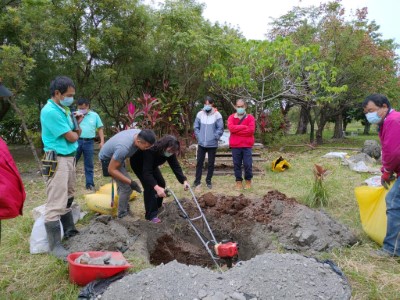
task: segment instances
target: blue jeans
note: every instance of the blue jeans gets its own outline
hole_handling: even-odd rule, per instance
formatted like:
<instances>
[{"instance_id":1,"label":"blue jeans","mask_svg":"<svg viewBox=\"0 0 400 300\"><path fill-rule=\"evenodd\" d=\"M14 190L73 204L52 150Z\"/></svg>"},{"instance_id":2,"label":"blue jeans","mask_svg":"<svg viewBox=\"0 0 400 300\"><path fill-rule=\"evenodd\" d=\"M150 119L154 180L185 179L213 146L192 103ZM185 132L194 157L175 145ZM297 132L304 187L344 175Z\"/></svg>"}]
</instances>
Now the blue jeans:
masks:
<instances>
[{"instance_id":1,"label":"blue jeans","mask_svg":"<svg viewBox=\"0 0 400 300\"><path fill-rule=\"evenodd\" d=\"M94 139L87 140L79 139L78 140L78 147L76 155L76 162L77 164L79 160L82 154L83 154L84 158L84 167L86 182L86 189L90 186L94 186L94 168L93 164L94 146Z\"/></svg>"},{"instance_id":2,"label":"blue jeans","mask_svg":"<svg viewBox=\"0 0 400 300\"><path fill-rule=\"evenodd\" d=\"M236 181L241 181L243 180L242 173L242 164L244 167L244 176L245 180L251 180L253 176L252 169L252 148L231 148L234 167L234 172L236 179Z\"/></svg>"},{"instance_id":3,"label":"blue jeans","mask_svg":"<svg viewBox=\"0 0 400 300\"><path fill-rule=\"evenodd\" d=\"M384 241L383 246L383 250L387 251L393 255L400 256L400 178L397 178L393 186L386 196L385 201L386 199L387 228L387 232Z\"/></svg>"}]
</instances>

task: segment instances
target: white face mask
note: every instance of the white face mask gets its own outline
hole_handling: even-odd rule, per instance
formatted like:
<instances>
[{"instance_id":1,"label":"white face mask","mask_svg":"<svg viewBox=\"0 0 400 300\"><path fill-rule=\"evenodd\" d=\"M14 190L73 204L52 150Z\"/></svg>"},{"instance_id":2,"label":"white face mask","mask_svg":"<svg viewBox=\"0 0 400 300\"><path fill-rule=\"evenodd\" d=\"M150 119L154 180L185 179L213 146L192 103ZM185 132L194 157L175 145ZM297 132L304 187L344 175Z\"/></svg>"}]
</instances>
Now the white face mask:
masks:
<instances>
[{"instance_id":1,"label":"white face mask","mask_svg":"<svg viewBox=\"0 0 400 300\"><path fill-rule=\"evenodd\" d=\"M74 102L74 98L72 97L65 97L64 100L60 100L60 103L61 105L69 107Z\"/></svg>"},{"instance_id":2,"label":"white face mask","mask_svg":"<svg viewBox=\"0 0 400 300\"><path fill-rule=\"evenodd\" d=\"M382 120L382 118L376 113L378 112L371 112L366 114L366 117L369 123L374 124L379 124Z\"/></svg>"},{"instance_id":3,"label":"white face mask","mask_svg":"<svg viewBox=\"0 0 400 300\"><path fill-rule=\"evenodd\" d=\"M245 108L241 107L237 108L236 109L238 115L243 115L245 112Z\"/></svg>"},{"instance_id":4,"label":"white face mask","mask_svg":"<svg viewBox=\"0 0 400 300\"><path fill-rule=\"evenodd\" d=\"M165 157L169 157L173 155L174 154L166 151L164 151L164 155Z\"/></svg>"}]
</instances>

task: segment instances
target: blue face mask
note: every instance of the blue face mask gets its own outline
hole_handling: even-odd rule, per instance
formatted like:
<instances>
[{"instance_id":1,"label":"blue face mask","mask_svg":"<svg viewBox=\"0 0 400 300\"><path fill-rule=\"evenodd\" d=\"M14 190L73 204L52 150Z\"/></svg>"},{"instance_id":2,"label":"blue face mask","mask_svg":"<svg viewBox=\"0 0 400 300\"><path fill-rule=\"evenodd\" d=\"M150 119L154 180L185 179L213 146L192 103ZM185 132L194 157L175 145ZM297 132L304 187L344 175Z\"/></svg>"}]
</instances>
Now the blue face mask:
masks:
<instances>
[{"instance_id":1,"label":"blue face mask","mask_svg":"<svg viewBox=\"0 0 400 300\"><path fill-rule=\"evenodd\" d=\"M65 97L64 100L60 100L60 103L61 105L69 107L74 101L74 98L72 97Z\"/></svg>"},{"instance_id":2,"label":"blue face mask","mask_svg":"<svg viewBox=\"0 0 400 300\"><path fill-rule=\"evenodd\" d=\"M245 108L239 107L240 108L236 108L237 114L242 115L245 113Z\"/></svg>"},{"instance_id":3,"label":"blue face mask","mask_svg":"<svg viewBox=\"0 0 400 300\"><path fill-rule=\"evenodd\" d=\"M164 151L164 155L165 157L169 157L173 155L174 154L166 151Z\"/></svg>"},{"instance_id":4,"label":"blue face mask","mask_svg":"<svg viewBox=\"0 0 400 300\"><path fill-rule=\"evenodd\" d=\"M371 112L366 114L366 117L369 123L373 124L377 124L381 122L382 120L382 118L378 116L377 112Z\"/></svg>"},{"instance_id":5,"label":"blue face mask","mask_svg":"<svg viewBox=\"0 0 400 300\"><path fill-rule=\"evenodd\" d=\"M212 110L212 106L210 105L204 105L203 110L206 112L210 112Z\"/></svg>"}]
</instances>

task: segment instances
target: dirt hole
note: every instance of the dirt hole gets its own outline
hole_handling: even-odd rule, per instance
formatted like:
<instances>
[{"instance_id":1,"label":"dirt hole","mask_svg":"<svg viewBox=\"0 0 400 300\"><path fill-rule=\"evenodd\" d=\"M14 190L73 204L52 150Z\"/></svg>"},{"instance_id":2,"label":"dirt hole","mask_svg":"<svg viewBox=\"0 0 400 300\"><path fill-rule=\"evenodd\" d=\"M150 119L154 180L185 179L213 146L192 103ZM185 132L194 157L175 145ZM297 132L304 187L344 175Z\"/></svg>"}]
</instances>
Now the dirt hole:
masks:
<instances>
[{"instance_id":1,"label":"dirt hole","mask_svg":"<svg viewBox=\"0 0 400 300\"><path fill-rule=\"evenodd\" d=\"M322 211L309 209L305 206L277 191L271 191L261 198L251 199L241 195L236 197L214 194L210 192L201 196L198 200L218 242L229 238L239 244L239 260L247 260L259 254L275 251L293 251L309 255L319 252L353 244L357 241L355 235L345 226L337 222ZM127 217L121 220L108 219L102 216L94 220L75 237L71 238L66 244L71 252L95 250L104 251L126 251L142 257L154 265L165 264L174 260L189 265L197 265L211 267L215 264L195 233L174 202L168 202L164 213L159 217L163 220L161 224L153 224L147 221ZM198 216L198 212L190 199L180 199L190 217ZM207 232L202 221L194 221L202 232Z\"/></svg>"}]
</instances>

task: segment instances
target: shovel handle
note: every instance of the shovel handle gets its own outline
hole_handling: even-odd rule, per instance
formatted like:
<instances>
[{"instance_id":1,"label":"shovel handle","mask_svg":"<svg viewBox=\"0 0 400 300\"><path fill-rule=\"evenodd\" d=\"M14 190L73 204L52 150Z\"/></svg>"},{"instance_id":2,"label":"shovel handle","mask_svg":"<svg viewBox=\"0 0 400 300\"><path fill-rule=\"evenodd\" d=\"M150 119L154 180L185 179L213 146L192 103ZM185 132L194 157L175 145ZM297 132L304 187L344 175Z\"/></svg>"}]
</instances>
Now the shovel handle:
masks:
<instances>
[{"instance_id":1,"label":"shovel handle","mask_svg":"<svg viewBox=\"0 0 400 300\"><path fill-rule=\"evenodd\" d=\"M111 207L115 206L114 205L114 182L112 177L111 182L111 186L112 184L111 189Z\"/></svg>"}]
</instances>

